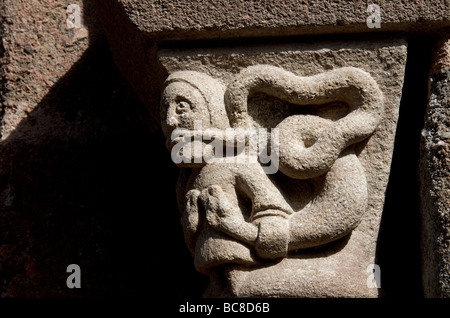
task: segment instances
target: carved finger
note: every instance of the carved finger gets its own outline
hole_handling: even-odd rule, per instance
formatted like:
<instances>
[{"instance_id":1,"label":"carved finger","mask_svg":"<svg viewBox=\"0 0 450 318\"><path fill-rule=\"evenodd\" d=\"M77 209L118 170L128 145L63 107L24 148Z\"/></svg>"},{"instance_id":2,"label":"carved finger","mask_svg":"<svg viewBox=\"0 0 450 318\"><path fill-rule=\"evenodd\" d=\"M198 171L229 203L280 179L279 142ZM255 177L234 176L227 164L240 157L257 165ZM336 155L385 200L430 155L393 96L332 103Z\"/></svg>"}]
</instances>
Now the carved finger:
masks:
<instances>
[{"instance_id":1,"label":"carved finger","mask_svg":"<svg viewBox=\"0 0 450 318\"><path fill-rule=\"evenodd\" d=\"M187 196L187 200L184 212L182 215L182 219L183 225L190 229L192 231L196 231L198 226L199 217L198 204L198 196L200 195L200 191L196 190L192 190L187 193L186 198Z\"/></svg>"},{"instance_id":2,"label":"carved finger","mask_svg":"<svg viewBox=\"0 0 450 318\"><path fill-rule=\"evenodd\" d=\"M227 215L227 209L230 209L226 203L227 199L223 191L220 186L214 185L207 189L202 192L203 199L205 206L207 217L208 223L212 226L220 230L226 222L224 219Z\"/></svg>"},{"instance_id":3,"label":"carved finger","mask_svg":"<svg viewBox=\"0 0 450 318\"><path fill-rule=\"evenodd\" d=\"M206 212L206 218L208 222L208 224L214 228L221 230L220 229L221 220L219 215L217 215L216 211L211 209L208 209Z\"/></svg>"},{"instance_id":4,"label":"carved finger","mask_svg":"<svg viewBox=\"0 0 450 318\"><path fill-rule=\"evenodd\" d=\"M199 197L202 204L205 210L205 211L212 210L217 210L217 202L213 200L210 200L210 195L208 191L208 189L203 189L205 190L202 190Z\"/></svg>"},{"instance_id":5,"label":"carved finger","mask_svg":"<svg viewBox=\"0 0 450 318\"><path fill-rule=\"evenodd\" d=\"M216 198L218 202L226 202L228 199L225 193L221 187L217 185L213 185L208 188L208 193L210 197L212 197Z\"/></svg>"},{"instance_id":6,"label":"carved finger","mask_svg":"<svg viewBox=\"0 0 450 318\"><path fill-rule=\"evenodd\" d=\"M199 227L199 217L198 202L198 198L201 192L197 190L190 190L186 195L187 200L186 201L186 205L181 217L181 221L185 235L185 239L186 243L191 251L192 252L194 251L195 241L194 239Z\"/></svg>"}]
</instances>

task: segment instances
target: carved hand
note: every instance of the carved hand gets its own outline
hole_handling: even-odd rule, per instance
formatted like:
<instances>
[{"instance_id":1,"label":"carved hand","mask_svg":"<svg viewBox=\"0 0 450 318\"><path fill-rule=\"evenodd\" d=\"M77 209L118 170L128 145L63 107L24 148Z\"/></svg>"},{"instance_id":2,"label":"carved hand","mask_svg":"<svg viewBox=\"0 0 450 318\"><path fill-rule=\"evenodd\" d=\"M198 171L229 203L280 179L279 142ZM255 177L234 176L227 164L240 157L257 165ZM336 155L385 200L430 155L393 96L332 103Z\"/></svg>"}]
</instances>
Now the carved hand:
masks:
<instances>
[{"instance_id":1,"label":"carved hand","mask_svg":"<svg viewBox=\"0 0 450 318\"><path fill-rule=\"evenodd\" d=\"M191 252L194 253L195 245L195 237L199 227L199 223L198 198L200 194L200 191L194 189L187 192L186 197L186 205L181 217L181 222L183 227L185 239L187 245Z\"/></svg>"},{"instance_id":2,"label":"carved hand","mask_svg":"<svg viewBox=\"0 0 450 318\"><path fill-rule=\"evenodd\" d=\"M239 240L252 244L255 242L258 234L258 227L245 221L243 217L242 212L231 204L220 186L214 185L202 191L201 195L201 199L204 205L206 212L206 218L209 224L216 229L225 233Z\"/></svg>"}]
</instances>

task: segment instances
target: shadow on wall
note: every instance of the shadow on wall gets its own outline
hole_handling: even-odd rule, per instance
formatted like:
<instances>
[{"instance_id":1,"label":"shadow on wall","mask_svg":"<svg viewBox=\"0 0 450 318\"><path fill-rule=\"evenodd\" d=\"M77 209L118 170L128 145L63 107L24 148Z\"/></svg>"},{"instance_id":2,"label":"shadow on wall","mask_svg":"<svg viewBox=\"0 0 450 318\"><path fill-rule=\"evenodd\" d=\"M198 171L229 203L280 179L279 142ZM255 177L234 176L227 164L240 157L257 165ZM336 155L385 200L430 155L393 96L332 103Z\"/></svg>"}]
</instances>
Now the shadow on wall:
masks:
<instances>
[{"instance_id":1,"label":"shadow on wall","mask_svg":"<svg viewBox=\"0 0 450 318\"><path fill-rule=\"evenodd\" d=\"M428 101L428 74L431 63L431 55L436 39L429 35L411 37L408 42L408 56L405 73L405 80L403 90L391 169L382 218L377 249L377 262L381 270L382 297L419 298L423 296L421 277L421 254L420 249L421 221L419 185L417 170L418 166L420 134L424 123L425 108Z\"/></svg>"},{"instance_id":2,"label":"shadow on wall","mask_svg":"<svg viewBox=\"0 0 450 318\"><path fill-rule=\"evenodd\" d=\"M205 278L194 271L191 258L184 243L175 196L175 187L178 171L170 159L170 154L165 148L162 133L150 131L148 123L149 119L144 107L119 73L113 61L105 37L98 36L78 62L53 87L30 114L0 146L0 297L81 297L86 298L109 297L145 297L187 295L196 296L192 289L200 295L206 285ZM69 289L66 285L68 264L78 264L81 269L81 289Z\"/></svg>"}]
</instances>

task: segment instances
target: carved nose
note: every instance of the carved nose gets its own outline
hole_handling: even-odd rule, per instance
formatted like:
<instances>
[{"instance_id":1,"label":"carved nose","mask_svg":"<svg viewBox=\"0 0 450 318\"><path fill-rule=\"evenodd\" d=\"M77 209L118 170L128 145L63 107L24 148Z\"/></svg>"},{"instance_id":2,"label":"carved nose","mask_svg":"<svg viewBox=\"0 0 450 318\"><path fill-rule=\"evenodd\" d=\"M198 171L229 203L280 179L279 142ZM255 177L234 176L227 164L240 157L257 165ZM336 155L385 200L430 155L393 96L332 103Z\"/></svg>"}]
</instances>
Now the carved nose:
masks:
<instances>
[{"instance_id":1,"label":"carved nose","mask_svg":"<svg viewBox=\"0 0 450 318\"><path fill-rule=\"evenodd\" d=\"M170 117L168 117L167 121L168 127L171 131L175 129L175 127L176 129L179 123L179 120L174 115L170 115Z\"/></svg>"}]
</instances>

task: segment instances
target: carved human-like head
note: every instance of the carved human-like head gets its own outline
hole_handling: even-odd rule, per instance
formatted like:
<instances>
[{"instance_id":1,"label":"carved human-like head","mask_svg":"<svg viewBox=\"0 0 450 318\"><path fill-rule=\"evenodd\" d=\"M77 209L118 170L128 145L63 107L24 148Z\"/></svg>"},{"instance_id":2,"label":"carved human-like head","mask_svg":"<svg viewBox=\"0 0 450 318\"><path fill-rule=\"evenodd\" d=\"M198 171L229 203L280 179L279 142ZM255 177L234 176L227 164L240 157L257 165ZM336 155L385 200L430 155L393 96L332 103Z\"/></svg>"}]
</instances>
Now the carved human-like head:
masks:
<instances>
[{"instance_id":1,"label":"carved human-like head","mask_svg":"<svg viewBox=\"0 0 450 318\"><path fill-rule=\"evenodd\" d=\"M172 131L178 128L183 128L193 130L195 121L201 121L202 125L202 129L213 128L226 129L229 125L228 118L225 110L224 99L224 94L225 88L219 81L206 74L194 71L178 71L170 75L165 82L161 100L161 110L162 128L166 138L170 138Z\"/></svg>"}]
</instances>

